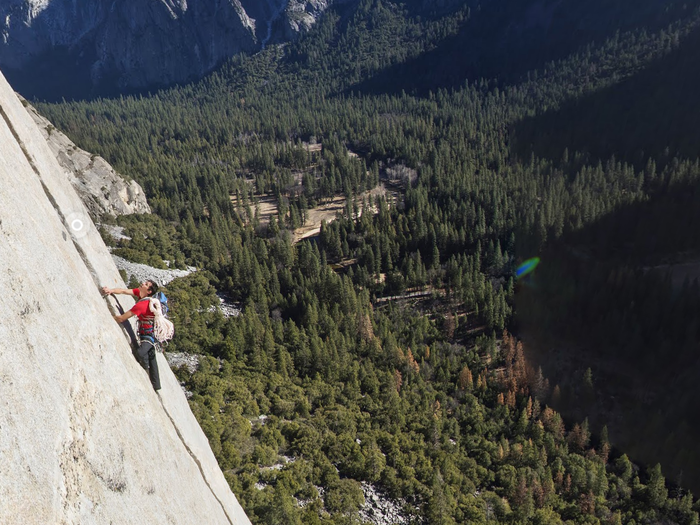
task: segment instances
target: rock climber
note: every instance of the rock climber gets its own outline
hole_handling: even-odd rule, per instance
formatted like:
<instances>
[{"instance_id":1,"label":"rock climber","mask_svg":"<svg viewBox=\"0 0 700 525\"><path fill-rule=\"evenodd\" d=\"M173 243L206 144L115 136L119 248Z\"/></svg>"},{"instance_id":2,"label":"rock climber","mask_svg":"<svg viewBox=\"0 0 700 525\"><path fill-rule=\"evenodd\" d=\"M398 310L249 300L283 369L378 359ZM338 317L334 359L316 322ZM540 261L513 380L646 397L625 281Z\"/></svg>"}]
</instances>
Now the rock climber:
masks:
<instances>
[{"instance_id":1,"label":"rock climber","mask_svg":"<svg viewBox=\"0 0 700 525\"><path fill-rule=\"evenodd\" d=\"M154 324L153 326L154 315L149 308L149 298L158 292L158 284L151 280L144 280L137 289L111 289L105 286L101 290L104 295L124 294L132 296L136 302L132 308L120 315L113 316L116 321L121 324L135 315L138 317L138 333L140 341L138 349L133 352L136 359L147 372L153 387L156 391L161 388L155 348L156 341L153 336Z\"/></svg>"}]
</instances>

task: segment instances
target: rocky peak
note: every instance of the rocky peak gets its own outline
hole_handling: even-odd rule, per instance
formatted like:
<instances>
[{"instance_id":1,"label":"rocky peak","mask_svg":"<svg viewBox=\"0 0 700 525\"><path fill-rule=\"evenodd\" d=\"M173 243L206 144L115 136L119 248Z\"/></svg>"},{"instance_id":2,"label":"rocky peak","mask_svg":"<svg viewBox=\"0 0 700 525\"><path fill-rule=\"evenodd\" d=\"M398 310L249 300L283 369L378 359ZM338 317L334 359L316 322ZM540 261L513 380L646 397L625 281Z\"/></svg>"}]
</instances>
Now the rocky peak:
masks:
<instances>
[{"instance_id":1,"label":"rocky peak","mask_svg":"<svg viewBox=\"0 0 700 525\"><path fill-rule=\"evenodd\" d=\"M50 100L66 96L84 96L172 84L200 77L227 58L242 52L254 52L268 43L288 41L309 28L333 0L163 0L121 0L117 2L110 0L0 0L0 65L18 91Z\"/></svg>"},{"instance_id":2,"label":"rocky peak","mask_svg":"<svg viewBox=\"0 0 700 525\"><path fill-rule=\"evenodd\" d=\"M151 213L144 191L135 180L128 181L118 173L101 157L78 148L68 137L58 130L32 106L26 100L21 99L29 114L36 124L65 174L83 201L92 219L97 219L106 214L114 216L121 215Z\"/></svg>"}]
</instances>

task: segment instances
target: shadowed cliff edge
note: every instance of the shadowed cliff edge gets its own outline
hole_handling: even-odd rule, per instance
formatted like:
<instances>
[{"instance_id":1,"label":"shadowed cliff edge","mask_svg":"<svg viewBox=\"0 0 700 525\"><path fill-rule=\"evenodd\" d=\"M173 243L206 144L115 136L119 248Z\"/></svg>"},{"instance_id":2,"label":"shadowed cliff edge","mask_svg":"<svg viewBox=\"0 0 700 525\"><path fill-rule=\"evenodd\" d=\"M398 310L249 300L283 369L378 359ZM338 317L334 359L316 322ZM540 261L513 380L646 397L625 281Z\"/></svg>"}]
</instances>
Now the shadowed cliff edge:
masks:
<instances>
[{"instance_id":1,"label":"shadowed cliff edge","mask_svg":"<svg viewBox=\"0 0 700 525\"><path fill-rule=\"evenodd\" d=\"M161 354L159 358L163 387L158 395L152 390L148 377L132 356L127 337L109 314L113 306L101 297L98 286L124 287L118 272L86 210L36 126L4 78L0 74L0 289L0 410L0 460L4 468L0 480L0 523L85 523L195 523L250 524L228 486L176 380ZM125 309L132 306L120 298Z\"/></svg>"}]
</instances>

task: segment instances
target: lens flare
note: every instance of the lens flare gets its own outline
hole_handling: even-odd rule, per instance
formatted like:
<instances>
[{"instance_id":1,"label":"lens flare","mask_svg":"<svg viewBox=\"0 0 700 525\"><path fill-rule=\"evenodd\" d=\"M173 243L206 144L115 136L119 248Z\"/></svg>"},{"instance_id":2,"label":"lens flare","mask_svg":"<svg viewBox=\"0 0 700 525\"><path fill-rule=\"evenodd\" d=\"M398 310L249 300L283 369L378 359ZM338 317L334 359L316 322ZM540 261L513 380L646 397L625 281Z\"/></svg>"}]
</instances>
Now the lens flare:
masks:
<instances>
[{"instance_id":1,"label":"lens flare","mask_svg":"<svg viewBox=\"0 0 700 525\"><path fill-rule=\"evenodd\" d=\"M66 216L65 220L68 232L73 239L81 238L87 235L89 231L91 223L89 217L79 212L72 212Z\"/></svg>"},{"instance_id":2,"label":"lens flare","mask_svg":"<svg viewBox=\"0 0 700 525\"><path fill-rule=\"evenodd\" d=\"M515 273L516 279L520 279L525 276L532 272L536 268L540 261L540 257L536 257L529 259L524 262L517 268Z\"/></svg>"}]
</instances>

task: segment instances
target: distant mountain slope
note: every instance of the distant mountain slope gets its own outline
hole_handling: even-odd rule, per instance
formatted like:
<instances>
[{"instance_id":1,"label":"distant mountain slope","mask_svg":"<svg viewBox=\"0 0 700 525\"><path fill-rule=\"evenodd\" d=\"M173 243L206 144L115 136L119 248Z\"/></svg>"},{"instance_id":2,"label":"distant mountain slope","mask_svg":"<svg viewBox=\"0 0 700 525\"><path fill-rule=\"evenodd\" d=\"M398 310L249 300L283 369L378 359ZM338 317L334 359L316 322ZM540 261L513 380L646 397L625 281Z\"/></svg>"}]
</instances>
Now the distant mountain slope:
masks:
<instances>
[{"instance_id":1,"label":"distant mountain slope","mask_svg":"<svg viewBox=\"0 0 700 525\"><path fill-rule=\"evenodd\" d=\"M697 51L700 47L700 31L696 30L680 45L676 33L667 36L669 46L677 46L668 55L616 85L579 99L569 101L560 108L525 120L514 126L514 137L528 137L527 143L518 142L517 151L527 158L532 150L539 156L559 160L566 150L583 154L593 162L604 161L614 155L618 159L644 166L649 157L660 164L675 156L693 158L698 155L697 138L700 133L700 102L696 95L700 82L700 56Z\"/></svg>"},{"instance_id":2,"label":"distant mountain slope","mask_svg":"<svg viewBox=\"0 0 700 525\"><path fill-rule=\"evenodd\" d=\"M200 77L224 60L238 53L258 50L267 43L289 40L312 25L332 0L203 0L193 1L177 0L121 1L91 0L77 3L65 0L0 0L0 65L15 88L27 96L55 100L104 94L113 94L182 82Z\"/></svg>"},{"instance_id":3,"label":"distant mountain slope","mask_svg":"<svg viewBox=\"0 0 700 525\"><path fill-rule=\"evenodd\" d=\"M684 2L673 0L652 0L609 2L594 0L590 2L576 2L572 0L486 0L482 2L460 2L469 8L466 17L456 32L445 36L433 47L420 54L395 64L355 87L363 92L409 92L423 93L441 88L459 88L466 81L475 81L481 78L496 79L504 83L518 82L529 72L544 69L552 62L601 43L619 33L635 30L653 32L687 16L700 5L698 1ZM416 8L417 1L408 1L409 13L422 15Z\"/></svg>"},{"instance_id":4,"label":"distant mountain slope","mask_svg":"<svg viewBox=\"0 0 700 525\"><path fill-rule=\"evenodd\" d=\"M118 94L170 85L200 78L225 60L240 53L252 53L269 44L287 42L308 31L324 13L336 3L345 19L361 16L365 3L354 0L194 0L150 0L146 2L93 0L77 3L66 0L0 0L0 66L15 88L26 96L54 100ZM452 11L463 9L464 17L443 34L414 34L412 38L420 52L404 51L402 58L377 69L371 79L362 78L358 88L362 91L391 90L420 91L461 85L466 79L497 78L510 83L528 72L622 31L643 28L653 31L670 23L698 5L698 1L662 0L625 1L612 3L599 0L583 3L570 0L443 0L436 2L409 0L402 2L374 2L373 11L395 11L418 27L426 20L435 20ZM367 20L383 28L384 19ZM392 41L377 41L377 45L392 46ZM368 34L377 28L369 25ZM382 55L386 50L374 50ZM335 57L341 61L350 57Z\"/></svg>"}]
</instances>

